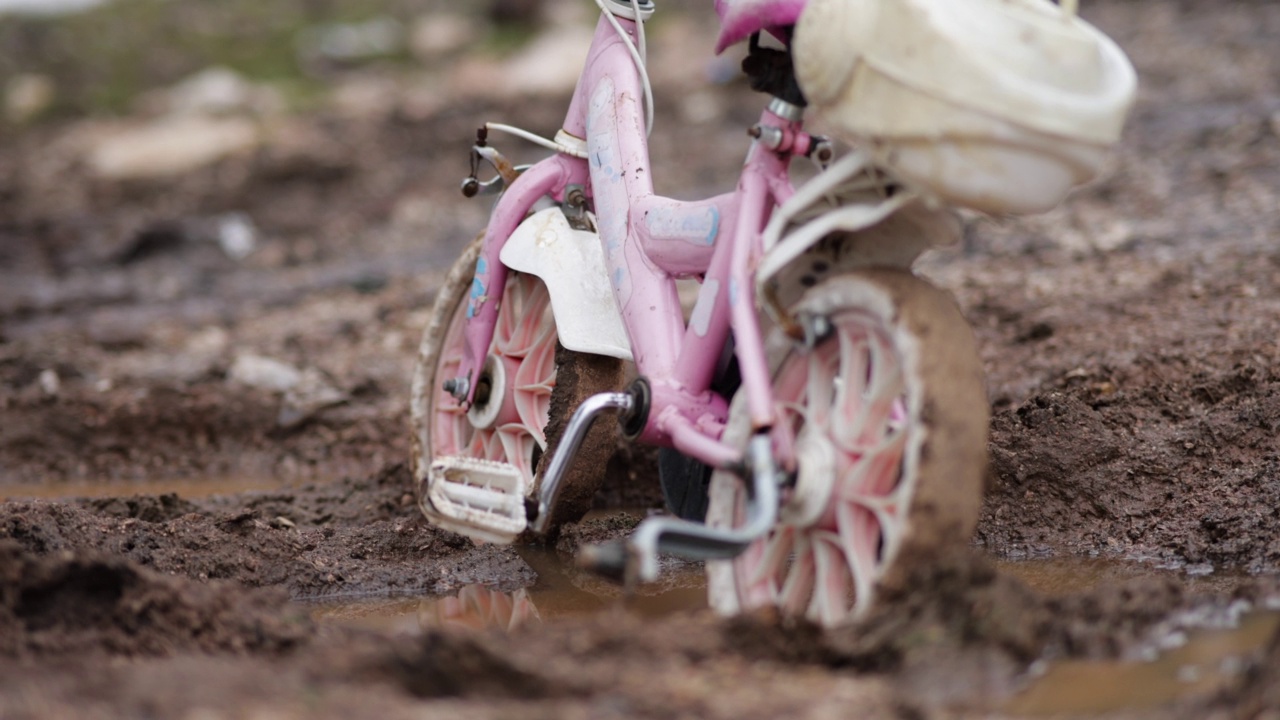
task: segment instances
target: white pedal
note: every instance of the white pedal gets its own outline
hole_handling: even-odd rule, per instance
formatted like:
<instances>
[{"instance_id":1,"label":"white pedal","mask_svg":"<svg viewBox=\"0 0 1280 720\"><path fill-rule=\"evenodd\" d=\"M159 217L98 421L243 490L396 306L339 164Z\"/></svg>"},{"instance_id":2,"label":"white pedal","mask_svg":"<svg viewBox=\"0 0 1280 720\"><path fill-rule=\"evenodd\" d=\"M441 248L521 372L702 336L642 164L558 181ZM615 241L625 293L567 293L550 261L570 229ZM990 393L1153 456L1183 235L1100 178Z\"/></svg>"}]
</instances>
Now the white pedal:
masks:
<instances>
[{"instance_id":1,"label":"white pedal","mask_svg":"<svg viewBox=\"0 0 1280 720\"><path fill-rule=\"evenodd\" d=\"M435 513L428 513L437 525L475 539L498 544L510 544L527 526L525 507L526 483L521 473L514 465L461 456L435 458L429 467L427 500Z\"/></svg>"}]
</instances>

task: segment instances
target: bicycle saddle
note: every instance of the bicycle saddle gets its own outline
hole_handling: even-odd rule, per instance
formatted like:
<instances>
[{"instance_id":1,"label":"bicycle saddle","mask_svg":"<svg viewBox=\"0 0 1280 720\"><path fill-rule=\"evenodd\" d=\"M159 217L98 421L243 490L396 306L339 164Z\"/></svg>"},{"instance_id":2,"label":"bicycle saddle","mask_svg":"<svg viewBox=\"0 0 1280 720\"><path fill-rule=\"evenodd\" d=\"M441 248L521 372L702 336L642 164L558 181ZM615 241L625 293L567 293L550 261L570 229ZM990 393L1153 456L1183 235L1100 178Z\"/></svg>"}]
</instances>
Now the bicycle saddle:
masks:
<instances>
[{"instance_id":1,"label":"bicycle saddle","mask_svg":"<svg viewBox=\"0 0 1280 720\"><path fill-rule=\"evenodd\" d=\"M795 25L806 4L806 0L715 0L715 9L720 19L721 30L715 47L718 53L758 32Z\"/></svg>"}]
</instances>

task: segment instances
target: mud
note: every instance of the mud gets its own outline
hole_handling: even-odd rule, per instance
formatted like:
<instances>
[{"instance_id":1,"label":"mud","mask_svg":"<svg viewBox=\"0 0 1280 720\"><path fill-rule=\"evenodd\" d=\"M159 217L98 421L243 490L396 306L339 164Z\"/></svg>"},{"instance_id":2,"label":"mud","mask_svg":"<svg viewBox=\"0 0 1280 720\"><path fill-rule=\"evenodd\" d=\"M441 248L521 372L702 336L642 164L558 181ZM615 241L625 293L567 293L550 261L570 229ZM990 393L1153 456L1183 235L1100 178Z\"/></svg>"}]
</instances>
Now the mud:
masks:
<instances>
[{"instance_id":1,"label":"mud","mask_svg":"<svg viewBox=\"0 0 1280 720\"><path fill-rule=\"evenodd\" d=\"M968 221L965 245L925 257L919 270L953 293L978 335L993 410L987 495L974 547L922 560L865 623L832 632L766 615L724 620L703 609L638 612L621 591L564 569L578 545L616 537L662 500L645 453L616 453L595 506L634 508L566 528L554 548L531 552L478 544L426 525L412 503L406 402L414 352L436 288L487 212L482 203L457 200L467 145L479 119L512 119L542 131L556 127L564 97L517 98L449 77L483 77L484 59L447 57L359 107L324 105L273 119L259 148L165 181L108 181L89 172L83 151L110 123L77 118L0 134L0 498L0 632L0 717L16 717L773 717L963 717L1032 712L1015 703L1054 662L1137 662L1160 655L1197 628L1229 626L1280 597L1280 373L1280 54L1280 5L1189 0L1095 0L1083 11L1131 53L1143 81L1139 101L1110 174L1043 218ZM703 196L729 188L760 101L738 83L712 85L688 69L689 52L710 58L709 10L664 8L651 48L660 113L652 144L661 193ZM555 615L513 631L363 627L313 618L318 603L446 596L475 583L506 592L557 582L589 597L581 614ZM1177 699L1080 713L1126 717L1258 717L1277 712L1278 639L1261 652L1240 654L1218 685L1194 685ZM258 247L241 261L222 252L213 236L228 212L252 218ZM274 359L310 379L289 392L246 381L244 357ZM264 478L258 488L213 495L165 487L222 478ZM1059 563L1045 582L1022 570L1046 559ZM92 497L47 498L67 486L93 485ZM422 103L423 87L448 88L449 102ZM1111 569L1076 575L1081 559ZM538 156L507 142L519 162Z\"/></svg>"},{"instance_id":2,"label":"mud","mask_svg":"<svg viewBox=\"0 0 1280 720\"><path fill-rule=\"evenodd\" d=\"M41 555L105 551L153 570L203 580L227 580L244 586L280 588L297 600L336 596L444 594L476 582L510 590L530 583L534 575L511 547L473 546L466 538L428 525L405 490L410 477L402 464L364 481L348 481L329 486L310 486L291 492L270 492L189 502L170 495L60 502L6 502L0 536L14 540L23 550ZM423 556L434 558L428 568L420 561Z\"/></svg>"}]
</instances>

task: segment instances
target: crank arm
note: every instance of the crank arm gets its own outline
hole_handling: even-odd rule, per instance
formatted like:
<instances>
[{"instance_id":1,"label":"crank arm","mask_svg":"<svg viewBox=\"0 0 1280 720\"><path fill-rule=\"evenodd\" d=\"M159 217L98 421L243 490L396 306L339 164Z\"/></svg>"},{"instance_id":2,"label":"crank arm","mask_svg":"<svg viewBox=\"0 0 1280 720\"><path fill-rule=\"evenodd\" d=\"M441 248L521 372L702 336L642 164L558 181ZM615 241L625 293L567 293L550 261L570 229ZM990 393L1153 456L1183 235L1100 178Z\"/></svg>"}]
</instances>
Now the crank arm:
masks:
<instances>
[{"instance_id":1,"label":"crank arm","mask_svg":"<svg viewBox=\"0 0 1280 720\"><path fill-rule=\"evenodd\" d=\"M607 392L594 395L586 399L573 414L556 449L542 481L537 507L537 514L530 524L533 532L544 533L559 495L561 480L596 418L606 410L618 410L626 414L634 408L634 399L629 393Z\"/></svg>"},{"instance_id":2,"label":"crank arm","mask_svg":"<svg viewBox=\"0 0 1280 720\"><path fill-rule=\"evenodd\" d=\"M627 581L653 582L659 575L658 554L666 553L694 560L729 559L740 554L755 541L769 532L777 522L781 476L774 460L769 434L758 434L751 439L747 452L747 464L751 485L746 522L738 528L712 528L702 524L669 517L658 517L645 520L628 540L586 546L579 552L578 561L581 566L602 575Z\"/></svg>"}]
</instances>

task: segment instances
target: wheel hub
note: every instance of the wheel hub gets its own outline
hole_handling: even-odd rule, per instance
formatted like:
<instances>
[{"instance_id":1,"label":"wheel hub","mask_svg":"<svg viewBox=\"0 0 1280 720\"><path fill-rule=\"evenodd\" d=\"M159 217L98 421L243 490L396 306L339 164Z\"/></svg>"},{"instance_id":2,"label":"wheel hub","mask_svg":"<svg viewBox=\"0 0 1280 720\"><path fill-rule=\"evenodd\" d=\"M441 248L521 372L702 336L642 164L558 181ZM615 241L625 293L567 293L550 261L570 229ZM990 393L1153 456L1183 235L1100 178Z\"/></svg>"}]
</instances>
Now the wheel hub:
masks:
<instances>
[{"instance_id":1,"label":"wheel hub","mask_svg":"<svg viewBox=\"0 0 1280 720\"><path fill-rule=\"evenodd\" d=\"M493 427L501 420L509 417L515 410L510 388L507 364L501 357L491 354L486 357L478 377L474 401L467 411L467 419L476 429L487 429Z\"/></svg>"},{"instance_id":2,"label":"wheel hub","mask_svg":"<svg viewBox=\"0 0 1280 720\"><path fill-rule=\"evenodd\" d=\"M832 443L806 425L796 440L796 456L798 460L798 470L795 484L789 497L780 510L779 519L782 524L797 527L808 527L817 522L828 506L838 470L837 452Z\"/></svg>"}]
</instances>

